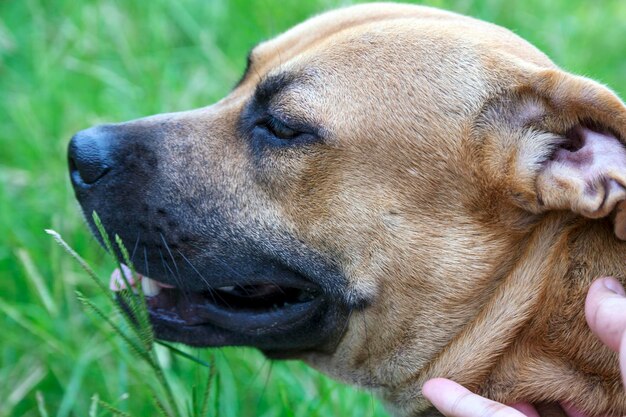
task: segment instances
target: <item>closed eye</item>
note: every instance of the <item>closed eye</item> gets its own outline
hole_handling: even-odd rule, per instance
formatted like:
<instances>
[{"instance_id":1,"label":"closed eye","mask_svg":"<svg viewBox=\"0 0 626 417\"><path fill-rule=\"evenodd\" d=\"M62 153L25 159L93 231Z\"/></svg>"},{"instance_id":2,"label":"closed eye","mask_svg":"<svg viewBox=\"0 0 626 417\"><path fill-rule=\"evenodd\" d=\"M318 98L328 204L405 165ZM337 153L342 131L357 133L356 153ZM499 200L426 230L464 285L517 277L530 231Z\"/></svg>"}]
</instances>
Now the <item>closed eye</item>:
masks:
<instances>
[{"instance_id":1,"label":"closed eye","mask_svg":"<svg viewBox=\"0 0 626 417\"><path fill-rule=\"evenodd\" d=\"M252 136L257 145L266 145L282 147L295 145L299 145L312 142L319 139L314 129L301 124L293 125L276 117L269 115L265 115L256 122L252 130Z\"/></svg>"},{"instance_id":2,"label":"closed eye","mask_svg":"<svg viewBox=\"0 0 626 417\"><path fill-rule=\"evenodd\" d=\"M282 73L267 78L258 85L253 96L243 110L239 125L240 132L251 139L253 146L263 148L268 147L286 147L306 145L322 140L319 127L300 117L287 113L288 110L279 105L278 97L286 92L296 82L297 78L294 74Z\"/></svg>"},{"instance_id":3,"label":"closed eye","mask_svg":"<svg viewBox=\"0 0 626 417\"><path fill-rule=\"evenodd\" d=\"M284 140L288 140L293 139L298 136L301 132L296 129L289 126L285 123L273 117L269 117L265 120L260 122L258 126L267 130L271 134L280 139Z\"/></svg>"}]
</instances>

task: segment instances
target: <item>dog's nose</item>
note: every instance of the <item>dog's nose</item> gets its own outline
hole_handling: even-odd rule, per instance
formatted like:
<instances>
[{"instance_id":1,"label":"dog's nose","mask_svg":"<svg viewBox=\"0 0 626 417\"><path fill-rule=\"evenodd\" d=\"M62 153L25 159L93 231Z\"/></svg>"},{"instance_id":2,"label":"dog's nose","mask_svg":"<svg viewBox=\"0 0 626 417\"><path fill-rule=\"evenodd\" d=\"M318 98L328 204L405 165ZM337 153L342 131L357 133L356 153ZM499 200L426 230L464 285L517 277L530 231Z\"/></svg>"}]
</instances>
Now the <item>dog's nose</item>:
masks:
<instances>
[{"instance_id":1,"label":"dog's nose","mask_svg":"<svg viewBox=\"0 0 626 417\"><path fill-rule=\"evenodd\" d=\"M97 126L79 132L73 136L69 144L68 151L68 158L71 180L76 185L91 185L103 177L109 172L113 165L111 148L113 142L110 134L105 126Z\"/></svg>"}]
</instances>

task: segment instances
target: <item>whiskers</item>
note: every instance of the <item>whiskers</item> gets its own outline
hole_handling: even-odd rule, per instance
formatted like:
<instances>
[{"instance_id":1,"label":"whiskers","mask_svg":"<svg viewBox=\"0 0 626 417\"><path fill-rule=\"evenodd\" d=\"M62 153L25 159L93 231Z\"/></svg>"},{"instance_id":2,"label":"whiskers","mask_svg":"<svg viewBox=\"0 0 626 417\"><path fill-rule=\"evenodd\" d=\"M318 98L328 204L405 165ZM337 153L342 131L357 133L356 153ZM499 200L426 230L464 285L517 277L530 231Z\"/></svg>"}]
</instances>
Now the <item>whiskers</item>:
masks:
<instances>
[{"instance_id":1,"label":"whiskers","mask_svg":"<svg viewBox=\"0 0 626 417\"><path fill-rule=\"evenodd\" d=\"M164 265L168 267L174 278L180 290L185 294L186 294L185 288L176 261L175 257L173 255L169 245L164 237L162 233L159 232L159 235L168 254L171 260L175 270L170 269L168 264L164 260L161 252L161 258L164 262Z\"/></svg>"},{"instance_id":2,"label":"whiskers","mask_svg":"<svg viewBox=\"0 0 626 417\"><path fill-rule=\"evenodd\" d=\"M192 269L200 278L206 285L206 289L211 297L214 303L218 302L215 297L216 291L212 287L208 280L204 276L203 274L198 271L198 270L191 262L182 252L177 249L177 252L182 258ZM221 301L225 303L229 307L230 307L223 298L217 294Z\"/></svg>"},{"instance_id":3,"label":"whiskers","mask_svg":"<svg viewBox=\"0 0 626 417\"><path fill-rule=\"evenodd\" d=\"M144 261L144 265L146 273L146 276L150 277L149 263L148 261L147 250L146 246L143 247Z\"/></svg>"},{"instance_id":4,"label":"whiskers","mask_svg":"<svg viewBox=\"0 0 626 417\"><path fill-rule=\"evenodd\" d=\"M226 262L217 256L210 253L211 260L216 262L225 269L237 278L243 284L242 289L248 296L249 294L248 290L245 287L245 285L255 285L249 278L233 268ZM274 280L269 277L264 277L269 283L277 286L280 292L284 294L284 289L279 285ZM195 248L202 251L204 249L196 245L192 244ZM197 272L196 268L193 269Z\"/></svg>"},{"instance_id":5,"label":"whiskers","mask_svg":"<svg viewBox=\"0 0 626 417\"><path fill-rule=\"evenodd\" d=\"M190 301L188 292L189 291L184 285L180 276L178 272L178 269L174 259L169 250L169 246L166 246L171 257L173 261L175 266L176 272L170 267L168 263L165 259L163 255L163 251L159 248L159 255L164 271L168 277L171 276L176 283L176 286L187 300L189 303ZM166 245L168 244L163 240Z\"/></svg>"},{"instance_id":6,"label":"whiskers","mask_svg":"<svg viewBox=\"0 0 626 417\"><path fill-rule=\"evenodd\" d=\"M136 254L140 240L140 233L137 233L137 237L135 241L135 242L130 258L131 263L134 263L134 258Z\"/></svg>"}]
</instances>

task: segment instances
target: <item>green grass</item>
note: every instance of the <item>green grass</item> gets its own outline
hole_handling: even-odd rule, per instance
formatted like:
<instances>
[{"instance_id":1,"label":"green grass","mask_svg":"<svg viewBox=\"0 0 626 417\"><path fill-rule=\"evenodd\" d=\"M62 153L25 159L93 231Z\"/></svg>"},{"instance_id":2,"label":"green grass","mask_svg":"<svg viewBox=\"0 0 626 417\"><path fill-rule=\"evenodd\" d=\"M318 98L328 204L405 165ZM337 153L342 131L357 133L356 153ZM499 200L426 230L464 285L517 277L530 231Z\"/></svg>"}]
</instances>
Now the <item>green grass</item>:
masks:
<instances>
[{"instance_id":1,"label":"green grass","mask_svg":"<svg viewBox=\"0 0 626 417\"><path fill-rule=\"evenodd\" d=\"M243 71L246 51L257 42L270 37L313 14L350 1L312 0L279 0L252 2L241 0L92 0L0 0L0 329L0 416L37 416L43 408L52 416L87 416L94 394L136 417L153 415L148 386L153 383L146 365L137 360L106 325L84 311L74 293L78 289L101 305L103 298L79 267L43 232L47 227L57 230L105 278L114 266L85 228L67 178L65 156L67 142L73 133L96 123L122 121L155 113L188 109L209 104L224 96ZM540 47L565 69L598 79L612 87L624 98L626 90L626 4L623 0L585 1L433 0L425 3L447 8L504 25ZM215 396L220 416L385 416L383 408L368 395L336 383L297 362L269 362L253 349L231 349L192 351L197 357L215 361L219 382ZM158 357L179 397L187 399L193 385L203 383L206 374L193 362L172 356L166 349L158 348Z\"/></svg>"}]
</instances>

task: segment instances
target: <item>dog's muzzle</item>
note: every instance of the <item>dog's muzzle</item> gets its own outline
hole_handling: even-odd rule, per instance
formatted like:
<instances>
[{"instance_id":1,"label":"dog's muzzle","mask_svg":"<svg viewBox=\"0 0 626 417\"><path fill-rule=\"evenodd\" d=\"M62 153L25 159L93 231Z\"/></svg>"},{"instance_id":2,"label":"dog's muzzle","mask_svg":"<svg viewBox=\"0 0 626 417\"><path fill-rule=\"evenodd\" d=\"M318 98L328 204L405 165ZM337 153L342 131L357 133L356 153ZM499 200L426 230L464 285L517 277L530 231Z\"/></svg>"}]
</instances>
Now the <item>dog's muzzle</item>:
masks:
<instances>
[{"instance_id":1,"label":"dog's muzzle","mask_svg":"<svg viewBox=\"0 0 626 417\"><path fill-rule=\"evenodd\" d=\"M107 232L121 237L139 273L154 328L158 338L199 346L245 345L259 348L272 357L291 357L305 351L332 350L345 330L350 307L340 298L345 279L338 267L302 242L279 229L265 230L260 219L249 219L237 208L238 198L218 189L219 183L210 187L206 178L196 178L193 169L185 170L186 165L175 158L192 158L194 149L178 155L167 147L187 145L185 137L168 134L167 127L132 123L98 126L77 133L69 143L68 154L70 177L77 198L96 237L100 238L91 217L93 210L97 212ZM230 203L230 212L220 205L224 200Z\"/></svg>"}]
</instances>

